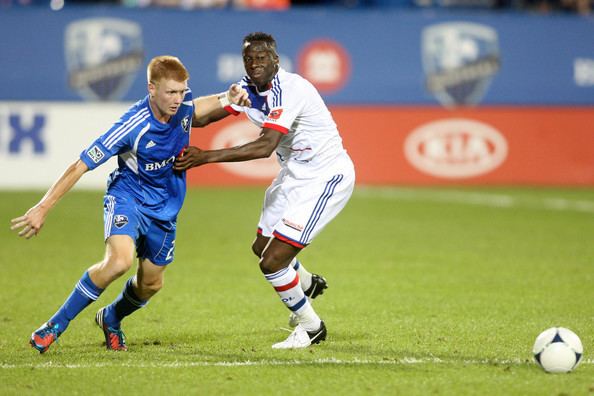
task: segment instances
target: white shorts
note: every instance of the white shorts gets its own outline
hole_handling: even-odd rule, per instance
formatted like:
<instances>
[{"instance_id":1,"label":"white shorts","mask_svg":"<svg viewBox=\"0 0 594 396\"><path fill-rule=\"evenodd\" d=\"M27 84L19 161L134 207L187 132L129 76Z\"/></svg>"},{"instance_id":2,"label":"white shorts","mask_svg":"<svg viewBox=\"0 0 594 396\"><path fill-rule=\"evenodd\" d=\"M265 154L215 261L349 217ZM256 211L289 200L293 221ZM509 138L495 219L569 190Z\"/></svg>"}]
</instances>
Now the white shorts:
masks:
<instances>
[{"instance_id":1,"label":"white shorts","mask_svg":"<svg viewBox=\"0 0 594 396\"><path fill-rule=\"evenodd\" d=\"M258 225L258 233L266 237L273 237L299 248L305 248L319 233L345 206L352 194L355 183L355 173L351 160L345 154L344 166L338 167L336 173L331 173L318 178L304 179L295 179L283 168L266 191L262 213Z\"/></svg>"}]
</instances>

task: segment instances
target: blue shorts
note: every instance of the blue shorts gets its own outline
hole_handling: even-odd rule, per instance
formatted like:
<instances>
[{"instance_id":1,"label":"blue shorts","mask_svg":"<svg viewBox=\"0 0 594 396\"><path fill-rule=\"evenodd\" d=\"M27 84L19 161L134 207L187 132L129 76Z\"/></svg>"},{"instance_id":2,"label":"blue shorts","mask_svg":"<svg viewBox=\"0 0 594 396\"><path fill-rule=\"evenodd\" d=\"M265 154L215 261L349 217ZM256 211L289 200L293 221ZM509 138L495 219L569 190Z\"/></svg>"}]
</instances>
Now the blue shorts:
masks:
<instances>
[{"instance_id":1,"label":"blue shorts","mask_svg":"<svg viewBox=\"0 0 594 396\"><path fill-rule=\"evenodd\" d=\"M151 218L145 215L138 210L138 206L134 199L109 194L104 196L104 236L105 240L112 235L129 235L135 242L136 246L137 256L142 259L148 259L154 264L163 266L172 262L174 257L176 229L176 221L163 221Z\"/></svg>"}]
</instances>

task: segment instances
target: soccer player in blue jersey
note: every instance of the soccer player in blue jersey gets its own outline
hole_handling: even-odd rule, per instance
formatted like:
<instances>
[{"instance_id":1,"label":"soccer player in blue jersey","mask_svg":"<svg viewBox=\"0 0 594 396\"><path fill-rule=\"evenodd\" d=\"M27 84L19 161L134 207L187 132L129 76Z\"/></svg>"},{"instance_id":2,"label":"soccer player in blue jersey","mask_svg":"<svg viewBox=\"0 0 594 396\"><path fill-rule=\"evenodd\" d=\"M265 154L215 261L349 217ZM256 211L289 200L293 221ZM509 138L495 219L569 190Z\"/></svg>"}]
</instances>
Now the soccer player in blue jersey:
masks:
<instances>
[{"instance_id":1,"label":"soccer player in blue jersey","mask_svg":"<svg viewBox=\"0 0 594 396\"><path fill-rule=\"evenodd\" d=\"M186 190L186 173L173 170L174 159L189 143L191 127L204 125L228 114L223 108L231 104L249 104L248 93L237 85L232 85L227 92L193 99L187 84L190 75L180 60L172 56L159 56L151 60L147 68L148 95L136 103L105 133L84 150L51 187L40 201L22 216L12 220L11 230L19 230L18 235L29 239L39 233L49 212L86 172L94 169L113 156L118 156L118 167L110 175L104 202L104 231L106 250L104 259L91 267L84 273L65 302L52 317L30 336L30 344L41 353L45 352L67 328L69 324L83 309L96 300L111 283L129 270L133 264L135 251L138 258L138 267L135 275L127 281L121 294L111 304L97 311L95 320L104 333L107 349L124 351L128 348L120 325L124 318L147 304L150 298L161 289L165 269L174 256L177 216L182 206Z\"/></svg>"}]
</instances>

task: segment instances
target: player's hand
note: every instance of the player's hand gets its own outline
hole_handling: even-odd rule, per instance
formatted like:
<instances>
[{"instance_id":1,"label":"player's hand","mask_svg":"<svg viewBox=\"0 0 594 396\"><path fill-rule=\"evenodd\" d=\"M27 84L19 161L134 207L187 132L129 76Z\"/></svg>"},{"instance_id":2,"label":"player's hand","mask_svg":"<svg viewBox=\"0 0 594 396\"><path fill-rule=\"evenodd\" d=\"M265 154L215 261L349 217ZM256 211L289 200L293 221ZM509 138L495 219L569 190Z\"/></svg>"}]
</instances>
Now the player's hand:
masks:
<instances>
[{"instance_id":1,"label":"player's hand","mask_svg":"<svg viewBox=\"0 0 594 396\"><path fill-rule=\"evenodd\" d=\"M207 160L205 151L193 146L189 146L183 150L181 154L176 158L174 165L174 170L178 171L182 171L205 164Z\"/></svg>"},{"instance_id":2,"label":"player's hand","mask_svg":"<svg viewBox=\"0 0 594 396\"><path fill-rule=\"evenodd\" d=\"M227 93L230 102L235 105L249 107L251 106L251 101L249 98L249 93L243 88L237 84L232 84L229 89Z\"/></svg>"},{"instance_id":3,"label":"player's hand","mask_svg":"<svg viewBox=\"0 0 594 396\"><path fill-rule=\"evenodd\" d=\"M11 220L11 230L18 230L18 236L23 237L29 239L39 233L45 221L46 213L41 207L35 206L27 211L25 215L15 218Z\"/></svg>"}]
</instances>

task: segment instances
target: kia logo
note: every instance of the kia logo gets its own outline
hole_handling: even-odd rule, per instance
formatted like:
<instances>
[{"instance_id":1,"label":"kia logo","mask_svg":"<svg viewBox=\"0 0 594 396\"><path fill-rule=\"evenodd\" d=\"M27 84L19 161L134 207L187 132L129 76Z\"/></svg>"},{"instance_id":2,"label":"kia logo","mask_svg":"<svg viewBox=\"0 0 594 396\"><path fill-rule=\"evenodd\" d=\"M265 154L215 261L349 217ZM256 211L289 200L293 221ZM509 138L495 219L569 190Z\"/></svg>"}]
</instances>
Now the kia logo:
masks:
<instances>
[{"instance_id":1,"label":"kia logo","mask_svg":"<svg viewBox=\"0 0 594 396\"><path fill-rule=\"evenodd\" d=\"M467 119L444 119L423 125L412 131L406 139L404 145L405 158L417 169L433 176L448 178L468 178L485 174L495 169L504 162L508 151L507 142L501 133L491 126L481 122Z\"/></svg>"},{"instance_id":2,"label":"kia logo","mask_svg":"<svg viewBox=\"0 0 594 396\"><path fill-rule=\"evenodd\" d=\"M213 139L211 149L218 149L229 148L245 144L257 139L262 129L248 121L238 121L220 130ZM275 154L269 157L245 162L238 162L218 163L222 168L231 173L239 176L257 179L272 179L278 172L280 168Z\"/></svg>"}]
</instances>

